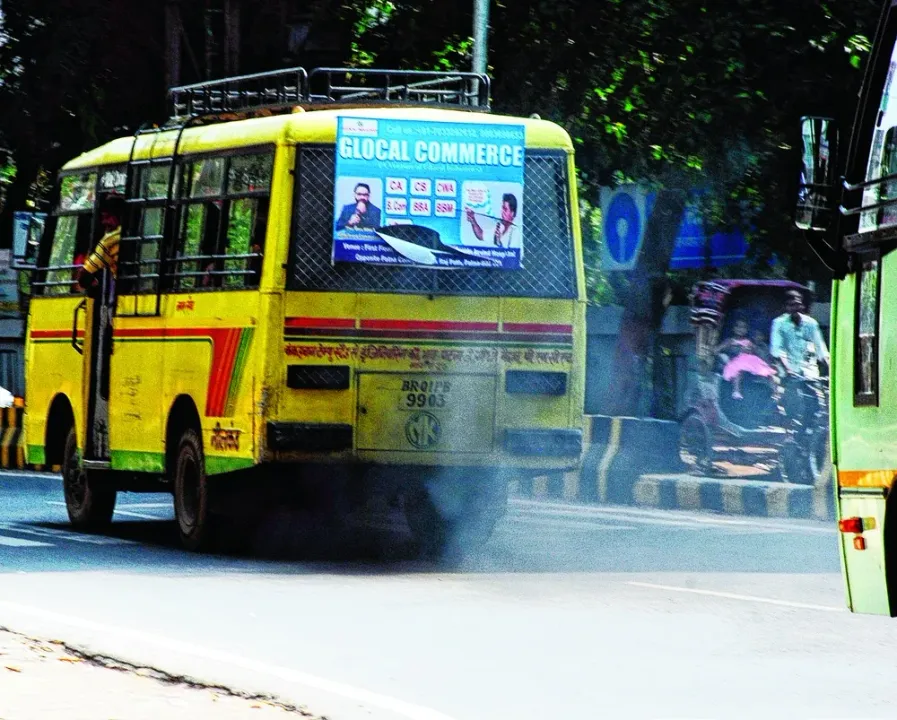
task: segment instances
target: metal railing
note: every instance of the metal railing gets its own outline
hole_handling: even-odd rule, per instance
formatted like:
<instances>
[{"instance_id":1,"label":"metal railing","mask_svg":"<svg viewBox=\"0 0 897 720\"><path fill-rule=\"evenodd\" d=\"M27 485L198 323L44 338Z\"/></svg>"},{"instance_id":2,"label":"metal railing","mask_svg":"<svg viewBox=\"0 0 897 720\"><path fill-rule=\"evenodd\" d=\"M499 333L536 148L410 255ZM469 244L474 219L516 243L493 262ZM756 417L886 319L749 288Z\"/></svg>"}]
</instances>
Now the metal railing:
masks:
<instances>
[{"instance_id":1,"label":"metal railing","mask_svg":"<svg viewBox=\"0 0 897 720\"><path fill-rule=\"evenodd\" d=\"M322 67L307 72L302 66L280 70L232 77L171 88L169 92L172 110L171 121L197 117L244 113L267 110L285 110L296 106L346 104L380 104L387 103L455 106L484 110L489 110L491 82L488 76L479 73Z\"/></svg>"}]
</instances>

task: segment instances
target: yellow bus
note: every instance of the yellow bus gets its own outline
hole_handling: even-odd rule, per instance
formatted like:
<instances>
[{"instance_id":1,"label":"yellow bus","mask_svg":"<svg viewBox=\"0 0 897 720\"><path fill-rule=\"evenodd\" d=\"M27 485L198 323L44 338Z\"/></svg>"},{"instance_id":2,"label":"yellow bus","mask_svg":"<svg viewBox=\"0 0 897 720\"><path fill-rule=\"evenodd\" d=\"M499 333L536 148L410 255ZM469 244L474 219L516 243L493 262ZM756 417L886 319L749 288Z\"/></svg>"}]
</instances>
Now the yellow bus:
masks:
<instances>
[{"instance_id":1,"label":"yellow bus","mask_svg":"<svg viewBox=\"0 0 897 720\"><path fill-rule=\"evenodd\" d=\"M461 73L293 69L172 89L173 119L85 153L64 165L34 268L26 344L26 438L29 463L61 466L68 516L75 527L97 530L112 521L117 491L171 491L181 541L191 551L212 548L228 515L251 513L263 496L293 485L384 490L403 503L410 529L424 553L436 554L485 540L506 506L509 480L574 468L581 454L584 383L584 285L572 142L565 130L548 121L491 114L488 77ZM99 241L113 199L124 204L117 269L95 272L86 295L78 281L84 260Z\"/></svg>"}]
</instances>

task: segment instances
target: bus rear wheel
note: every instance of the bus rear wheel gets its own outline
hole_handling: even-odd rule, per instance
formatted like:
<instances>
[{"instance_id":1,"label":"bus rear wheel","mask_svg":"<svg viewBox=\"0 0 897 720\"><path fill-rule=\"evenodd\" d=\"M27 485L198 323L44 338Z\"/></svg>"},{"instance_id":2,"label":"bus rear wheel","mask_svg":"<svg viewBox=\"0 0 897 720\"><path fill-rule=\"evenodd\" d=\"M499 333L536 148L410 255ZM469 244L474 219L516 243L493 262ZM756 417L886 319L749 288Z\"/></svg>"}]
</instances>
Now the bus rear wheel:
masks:
<instances>
[{"instance_id":1,"label":"bus rear wheel","mask_svg":"<svg viewBox=\"0 0 897 720\"><path fill-rule=\"evenodd\" d=\"M196 430L188 429L182 434L175 459L173 485L175 514L181 544L185 549L196 552L208 551L212 548L215 534L214 519L211 507L211 494L205 468L204 455L200 438Z\"/></svg>"},{"instance_id":2,"label":"bus rear wheel","mask_svg":"<svg viewBox=\"0 0 897 720\"><path fill-rule=\"evenodd\" d=\"M79 530L92 532L101 530L109 526L113 516L116 499L116 490L97 487L96 481L92 480L87 470L83 467L77 445L75 430L71 428L65 441L62 466L63 489L68 517L73 527Z\"/></svg>"}]
</instances>

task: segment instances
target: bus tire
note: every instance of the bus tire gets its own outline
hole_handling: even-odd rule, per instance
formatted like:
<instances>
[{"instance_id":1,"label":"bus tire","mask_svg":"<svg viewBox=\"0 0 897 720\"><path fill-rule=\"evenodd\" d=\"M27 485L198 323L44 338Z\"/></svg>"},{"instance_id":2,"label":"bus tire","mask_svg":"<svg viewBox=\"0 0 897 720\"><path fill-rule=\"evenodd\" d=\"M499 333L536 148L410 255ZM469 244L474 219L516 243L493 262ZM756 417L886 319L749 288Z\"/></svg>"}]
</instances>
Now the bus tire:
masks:
<instances>
[{"instance_id":1,"label":"bus tire","mask_svg":"<svg viewBox=\"0 0 897 720\"><path fill-rule=\"evenodd\" d=\"M186 429L181 436L174 461L173 485L175 514L181 545L189 551L198 552L208 551L212 548L215 534L214 519L211 506L211 494L205 468L204 455L200 438L194 429Z\"/></svg>"},{"instance_id":2,"label":"bus tire","mask_svg":"<svg viewBox=\"0 0 897 720\"><path fill-rule=\"evenodd\" d=\"M70 428L65 442L61 468L66 509L70 522L74 528L84 531L94 532L107 528L112 520L116 499L115 489L100 488L92 481L89 473L82 466L74 428Z\"/></svg>"}]
</instances>

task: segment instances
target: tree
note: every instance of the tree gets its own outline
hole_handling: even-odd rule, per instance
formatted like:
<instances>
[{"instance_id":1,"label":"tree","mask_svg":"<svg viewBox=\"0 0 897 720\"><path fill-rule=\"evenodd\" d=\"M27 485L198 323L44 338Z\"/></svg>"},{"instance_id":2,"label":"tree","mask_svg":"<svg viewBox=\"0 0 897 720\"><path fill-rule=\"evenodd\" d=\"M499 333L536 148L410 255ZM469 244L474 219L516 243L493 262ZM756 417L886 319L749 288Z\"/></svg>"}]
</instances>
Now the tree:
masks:
<instances>
[{"instance_id":1,"label":"tree","mask_svg":"<svg viewBox=\"0 0 897 720\"><path fill-rule=\"evenodd\" d=\"M162 74L161 13L136 0L5 0L0 29L0 145L8 148L15 171L0 218L0 247L11 246L11 212L23 208L37 180L45 173L55 173L66 160L101 142L136 128L145 118L156 116L163 97Z\"/></svg>"}]
</instances>

